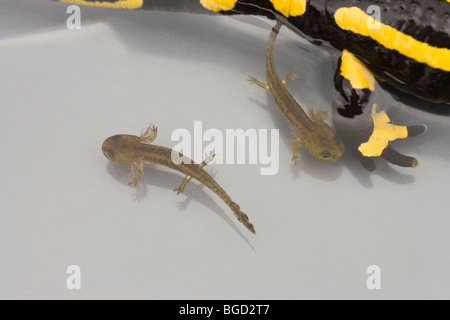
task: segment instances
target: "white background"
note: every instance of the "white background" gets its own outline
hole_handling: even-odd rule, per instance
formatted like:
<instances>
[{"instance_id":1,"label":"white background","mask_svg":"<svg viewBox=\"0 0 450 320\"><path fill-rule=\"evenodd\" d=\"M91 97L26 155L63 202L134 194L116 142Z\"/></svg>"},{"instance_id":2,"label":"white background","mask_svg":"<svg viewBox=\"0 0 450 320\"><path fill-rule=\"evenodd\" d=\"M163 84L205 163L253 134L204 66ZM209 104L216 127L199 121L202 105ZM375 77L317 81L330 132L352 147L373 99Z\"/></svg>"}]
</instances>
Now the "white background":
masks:
<instances>
[{"instance_id":1,"label":"white background","mask_svg":"<svg viewBox=\"0 0 450 320\"><path fill-rule=\"evenodd\" d=\"M289 125L277 109L269 93L246 82L248 73L264 80L264 61L267 38L272 23L254 18L240 20L224 17L82 8L82 29L77 31L66 30L66 5L44 0L8 0L0 2L0 166L3 176L0 183L0 298L131 298L186 299L415 298L450 298L450 217L449 202L450 180L450 122L448 116L433 115L407 106L396 120L399 124L426 124L429 130L425 135L394 143L397 149L420 159L420 166L414 169L394 167L379 159L376 173L367 173L349 153L335 164L320 162L303 152L303 162L295 168L291 162ZM171 189L183 179L181 174L152 165L146 166L143 181L137 188L128 186L129 167L110 163L101 153L101 143L109 136L120 133L137 134L151 122L160 127L156 144L172 147L171 132L179 128L193 129L194 120L202 120L204 128L280 129L280 170L276 176L260 176L258 165L212 165L216 179L249 216L258 231L255 237L235 219L227 206L214 194L194 181L189 184L184 195L177 196ZM283 28L274 56L281 76L294 68L300 72L300 78L287 87L303 105L331 107L333 69L327 54ZM382 290L372 292L366 288L367 266L380 265L382 272ZM82 290L68 291L66 268L73 264L81 266Z\"/></svg>"}]
</instances>

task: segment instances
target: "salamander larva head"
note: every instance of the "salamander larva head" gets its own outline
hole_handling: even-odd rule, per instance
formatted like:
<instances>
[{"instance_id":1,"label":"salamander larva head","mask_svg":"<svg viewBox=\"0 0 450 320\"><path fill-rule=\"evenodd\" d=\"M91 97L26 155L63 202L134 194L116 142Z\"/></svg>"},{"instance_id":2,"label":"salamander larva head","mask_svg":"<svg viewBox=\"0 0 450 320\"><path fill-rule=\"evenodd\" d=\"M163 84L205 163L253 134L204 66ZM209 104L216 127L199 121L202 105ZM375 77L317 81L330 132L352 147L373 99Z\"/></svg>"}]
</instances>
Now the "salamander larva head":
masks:
<instances>
[{"instance_id":1,"label":"salamander larva head","mask_svg":"<svg viewBox=\"0 0 450 320\"><path fill-rule=\"evenodd\" d=\"M106 139L103 143L102 147L102 151L105 157L110 160L113 161L115 161L116 152L115 151L115 146L119 137L120 136L114 136Z\"/></svg>"},{"instance_id":2,"label":"salamander larva head","mask_svg":"<svg viewBox=\"0 0 450 320\"><path fill-rule=\"evenodd\" d=\"M327 161L336 161L340 159L345 151L345 148L343 144L337 135L336 134L333 138L334 142L328 145L327 148L323 149L320 154L320 159Z\"/></svg>"},{"instance_id":3,"label":"salamander larva head","mask_svg":"<svg viewBox=\"0 0 450 320\"><path fill-rule=\"evenodd\" d=\"M323 149L316 155L314 156L321 160L333 162L338 160L341 158L344 151L344 147L341 148L336 150L331 151L328 149Z\"/></svg>"},{"instance_id":4,"label":"salamander larva head","mask_svg":"<svg viewBox=\"0 0 450 320\"><path fill-rule=\"evenodd\" d=\"M333 162L339 160L342 156L345 150L343 143L341 141L333 129L326 124L316 132L320 132L321 133L311 140L315 141L309 145L305 145L305 148L315 157L321 160Z\"/></svg>"},{"instance_id":5,"label":"salamander larva head","mask_svg":"<svg viewBox=\"0 0 450 320\"><path fill-rule=\"evenodd\" d=\"M103 143L102 147L102 151L105 157L110 160L117 163L126 164L130 164L130 158L131 154L130 149L134 148L137 145L139 145L139 138L135 136L129 135L116 135L106 139Z\"/></svg>"}]
</instances>

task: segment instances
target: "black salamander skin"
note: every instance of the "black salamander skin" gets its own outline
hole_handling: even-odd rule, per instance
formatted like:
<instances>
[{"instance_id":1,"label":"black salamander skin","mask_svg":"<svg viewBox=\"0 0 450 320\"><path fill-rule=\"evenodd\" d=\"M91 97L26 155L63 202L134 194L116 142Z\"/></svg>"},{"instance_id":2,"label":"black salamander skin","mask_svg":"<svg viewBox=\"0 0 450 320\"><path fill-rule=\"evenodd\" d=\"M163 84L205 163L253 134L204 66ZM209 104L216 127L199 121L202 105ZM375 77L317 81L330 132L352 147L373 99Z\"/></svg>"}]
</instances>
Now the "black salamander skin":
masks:
<instances>
[{"instance_id":1,"label":"black salamander skin","mask_svg":"<svg viewBox=\"0 0 450 320\"><path fill-rule=\"evenodd\" d=\"M380 16L381 22L413 37L417 40L438 48L445 48L450 50L450 3L445 0L307 0L307 10L302 16L285 18L275 10L270 0L239 0L232 10L218 12L224 15L233 15L240 14L265 16L270 19L277 19L282 21L295 32L304 36L316 44L327 44L339 51L346 49L362 61L374 74L377 80L387 83L401 90L415 95L423 99L450 104L450 72L434 68L407 57L396 51L388 49L372 39L342 29L334 22L334 14L339 8L348 7L358 7L369 15L373 14L367 11L370 6L377 6L381 9ZM217 14L202 6L199 0L144 0L141 9L208 14ZM99 0L114 3L119 0ZM97 0L86 0L95 4Z\"/></svg>"},{"instance_id":2,"label":"black salamander skin","mask_svg":"<svg viewBox=\"0 0 450 320\"><path fill-rule=\"evenodd\" d=\"M432 46L450 49L450 4L444 0L394 0L339 1L310 0L308 9L304 16L288 19L291 24L291 28L296 28L312 39L324 41L340 51L346 49L366 64L378 80L389 84L401 90L430 101L450 103L450 73L416 61L403 55L396 51L390 50L371 39L339 28L334 21L334 14L339 8L357 6L365 12L370 5L378 5L381 9L381 22Z\"/></svg>"},{"instance_id":3,"label":"black salamander skin","mask_svg":"<svg viewBox=\"0 0 450 320\"><path fill-rule=\"evenodd\" d=\"M450 48L450 3L445 0L308 0L306 13L302 16L286 18L278 14L269 0L240 0L232 10L219 12L225 15L246 14L266 16L270 19L279 19L295 32L304 36L314 43L327 44L339 51L346 49L362 61L374 74L377 80L387 83L401 90L415 95L423 99L438 102L450 103L450 73L416 61L381 45L375 40L339 28L334 20L334 13L341 7L358 7L366 13L369 6L376 5L381 9L380 15L382 23L395 28L405 34L412 36L417 40L439 48ZM142 9L214 14L214 12L206 9L201 5L199 0L145 0Z\"/></svg>"}]
</instances>

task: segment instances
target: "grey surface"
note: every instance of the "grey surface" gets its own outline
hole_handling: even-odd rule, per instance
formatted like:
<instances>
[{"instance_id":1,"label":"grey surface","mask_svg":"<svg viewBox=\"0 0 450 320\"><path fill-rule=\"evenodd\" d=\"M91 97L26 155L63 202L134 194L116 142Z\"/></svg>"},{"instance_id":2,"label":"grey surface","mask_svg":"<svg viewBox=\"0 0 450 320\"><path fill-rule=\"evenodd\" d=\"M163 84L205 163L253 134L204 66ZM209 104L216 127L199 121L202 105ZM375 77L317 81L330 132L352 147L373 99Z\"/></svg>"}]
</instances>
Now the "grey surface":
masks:
<instances>
[{"instance_id":1,"label":"grey surface","mask_svg":"<svg viewBox=\"0 0 450 320\"><path fill-rule=\"evenodd\" d=\"M2 179L0 185L2 197L0 215L0 298L201 298L241 299L358 298L450 298L450 219L448 194L450 189L450 118L406 107L396 122L400 124L426 123L428 131L425 135L396 143L397 150L418 157L421 165L415 169L393 167L380 160L375 174L368 174L349 153L336 164L321 163L303 152L303 162L296 168L290 163L289 126L276 108L270 95L259 88L246 84L247 73L264 79L264 59L266 42L271 24L251 19L247 23L224 17L82 8L82 30L70 31L65 28L67 6L49 1L3 0L0 4L0 133ZM192 129L194 120L202 120L204 128L280 128L280 170L276 176L261 176L256 165L211 165L217 180L249 216L256 227L257 235L253 236L236 221L227 206L211 192L193 182L179 198L170 190L183 179L179 173L147 165L142 183L136 188L127 185L129 168L109 163L100 150L103 139L117 133L137 134L152 121L160 127L156 144L171 146L170 135L177 128ZM280 75L295 67L302 76L287 86L301 103L330 109L332 69L328 55L298 40L297 36L283 29L274 55ZM82 291L69 291L66 287L66 268L74 263L82 269ZM366 288L366 267L376 264L382 269L382 290L372 292Z\"/></svg>"}]
</instances>

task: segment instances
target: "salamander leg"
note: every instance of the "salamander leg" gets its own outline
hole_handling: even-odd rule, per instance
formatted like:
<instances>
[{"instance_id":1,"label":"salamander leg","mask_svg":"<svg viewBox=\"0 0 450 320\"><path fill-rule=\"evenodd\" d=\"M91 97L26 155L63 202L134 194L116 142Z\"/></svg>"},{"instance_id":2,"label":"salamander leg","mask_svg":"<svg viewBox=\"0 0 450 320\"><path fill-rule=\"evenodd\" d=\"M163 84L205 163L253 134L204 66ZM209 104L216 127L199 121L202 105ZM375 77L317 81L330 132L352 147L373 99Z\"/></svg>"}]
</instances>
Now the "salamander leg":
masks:
<instances>
[{"instance_id":1,"label":"salamander leg","mask_svg":"<svg viewBox=\"0 0 450 320\"><path fill-rule=\"evenodd\" d=\"M392 148L391 142L400 139L404 139L424 133L426 129L425 125L403 126L396 125L391 121L402 111L402 104L398 103L385 111L379 111L377 105L372 104L372 94L375 90L376 80L367 67L358 59L345 49L339 61L335 76L335 95L333 101L333 121L338 135L346 145L357 157L365 168L370 171L374 171L376 167L373 157L381 157L392 164L407 167L415 167L419 164L416 159L402 154Z\"/></svg>"},{"instance_id":2,"label":"salamander leg","mask_svg":"<svg viewBox=\"0 0 450 320\"><path fill-rule=\"evenodd\" d=\"M187 175L184 179L181 184L177 185L173 190L175 192L177 192L177 195L184 192L184 190L188 182L191 180L192 176Z\"/></svg>"},{"instance_id":3,"label":"salamander leg","mask_svg":"<svg viewBox=\"0 0 450 320\"><path fill-rule=\"evenodd\" d=\"M187 176L183 179L182 183L176 186L173 191L178 193L176 194L178 195L184 192L184 190L187 184L192 178L193 177L189 175L185 175ZM210 153L210 154L205 155L205 160L200 164L193 164L200 167L201 168L202 168L214 160L214 154Z\"/></svg>"},{"instance_id":4,"label":"salamander leg","mask_svg":"<svg viewBox=\"0 0 450 320\"><path fill-rule=\"evenodd\" d=\"M255 84L266 90L270 90L270 87L265 83L252 76L248 76L248 80L250 84ZM295 79L299 77L298 73L294 70L291 70L287 75L283 81L282 79L282 82L284 85L291 80Z\"/></svg>"},{"instance_id":5,"label":"salamander leg","mask_svg":"<svg viewBox=\"0 0 450 320\"><path fill-rule=\"evenodd\" d=\"M281 82L285 85L291 80L293 80L299 78L299 74L294 70L291 70L286 76L284 80Z\"/></svg>"},{"instance_id":6,"label":"salamander leg","mask_svg":"<svg viewBox=\"0 0 450 320\"><path fill-rule=\"evenodd\" d=\"M381 155L384 159L393 164L404 167L410 167L415 168L418 164L418 160L412 157L401 154L390 146L387 146L383 151Z\"/></svg>"},{"instance_id":7,"label":"salamander leg","mask_svg":"<svg viewBox=\"0 0 450 320\"><path fill-rule=\"evenodd\" d=\"M136 186L143 176L143 162L136 162L132 164L131 167L132 174L129 181L129 185L133 184Z\"/></svg>"},{"instance_id":8,"label":"salamander leg","mask_svg":"<svg viewBox=\"0 0 450 320\"><path fill-rule=\"evenodd\" d=\"M374 104L372 111L373 127L373 131L367 141L361 144L358 149L363 155L368 157L379 156L391 163L397 165L404 167L415 167L418 165L418 161L414 158L402 154L393 149L390 145L390 142L399 139L404 139L410 136L416 136L425 132L427 128L423 125L407 126L399 126L391 123L392 118L398 115L402 109L402 105L399 104L385 111L379 112L377 106Z\"/></svg>"},{"instance_id":9,"label":"salamander leg","mask_svg":"<svg viewBox=\"0 0 450 320\"><path fill-rule=\"evenodd\" d=\"M157 127L153 125L150 125L146 130L145 132L141 131L140 138L140 142L144 144L150 144L156 139L157 135Z\"/></svg>"},{"instance_id":10,"label":"salamander leg","mask_svg":"<svg viewBox=\"0 0 450 320\"><path fill-rule=\"evenodd\" d=\"M292 152L292 161L294 162L294 166L295 165L301 161L301 157L300 152L299 152L302 146L302 143L300 139L298 134L295 132L296 139L290 141L290 145Z\"/></svg>"},{"instance_id":11,"label":"salamander leg","mask_svg":"<svg viewBox=\"0 0 450 320\"><path fill-rule=\"evenodd\" d=\"M270 90L270 87L266 84L263 82L252 76L248 76L248 79L247 79L250 84L255 84L259 86L264 89L269 90Z\"/></svg>"}]
</instances>

